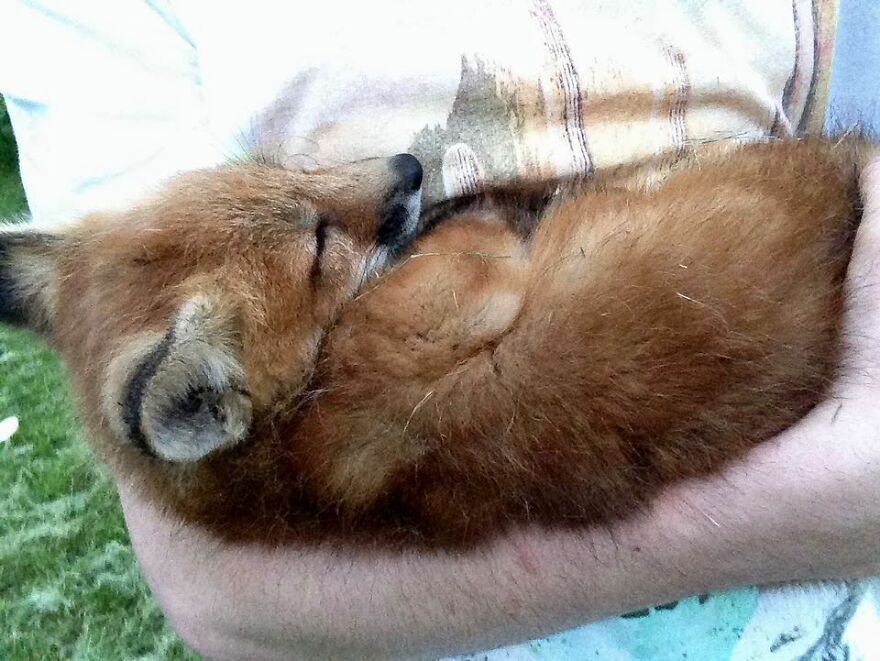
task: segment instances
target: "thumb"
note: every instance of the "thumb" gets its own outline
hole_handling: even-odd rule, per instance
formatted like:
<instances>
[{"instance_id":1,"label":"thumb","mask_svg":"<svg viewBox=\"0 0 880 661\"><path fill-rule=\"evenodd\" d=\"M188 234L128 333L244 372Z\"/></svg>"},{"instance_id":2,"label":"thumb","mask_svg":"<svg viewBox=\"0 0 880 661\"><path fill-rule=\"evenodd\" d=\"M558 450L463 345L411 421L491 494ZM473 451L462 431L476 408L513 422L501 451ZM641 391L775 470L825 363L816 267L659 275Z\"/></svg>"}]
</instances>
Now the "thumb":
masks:
<instances>
[{"instance_id":1,"label":"thumb","mask_svg":"<svg viewBox=\"0 0 880 661\"><path fill-rule=\"evenodd\" d=\"M880 157L875 157L863 167L860 182L863 204L863 215L856 237L846 280L847 308L844 318L844 334L847 345L846 363L861 376L870 375L872 382L880 382Z\"/></svg>"},{"instance_id":2,"label":"thumb","mask_svg":"<svg viewBox=\"0 0 880 661\"><path fill-rule=\"evenodd\" d=\"M876 269L871 269L872 265L877 266L877 253L880 248L880 151L864 165L860 179L860 186L863 204L863 217L857 236L852 262L863 270L867 269L866 275L870 275L877 279Z\"/></svg>"}]
</instances>

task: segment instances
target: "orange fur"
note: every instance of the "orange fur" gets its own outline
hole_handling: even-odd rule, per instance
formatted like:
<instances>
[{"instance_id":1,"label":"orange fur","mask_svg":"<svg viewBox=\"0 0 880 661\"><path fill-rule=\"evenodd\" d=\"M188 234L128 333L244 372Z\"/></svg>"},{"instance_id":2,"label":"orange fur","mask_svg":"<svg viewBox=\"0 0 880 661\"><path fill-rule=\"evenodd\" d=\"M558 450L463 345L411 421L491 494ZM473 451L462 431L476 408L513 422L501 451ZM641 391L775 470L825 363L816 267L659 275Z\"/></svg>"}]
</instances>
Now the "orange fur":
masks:
<instances>
[{"instance_id":1,"label":"orange fur","mask_svg":"<svg viewBox=\"0 0 880 661\"><path fill-rule=\"evenodd\" d=\"M840 361L840 320L844 302L842 283L858 218L858 170L852 145L811 140L756 144L704 153L665 173L655 190L640 186L630 173L615 182L595 182L552 194L523 237L523 207L515 192L463 208L416 241L396 267L361 285L355 272L372 244L381 185L350 170L304 175L246 163L184 176L154 200L124 215L90 219L61 241L49 262L54 303L51 337L68 365L91 434L105 459L142 482L149 496L225 536L271 542L308 537L437 544L471 543L520 520L579 526L628 514L669 481L710 472L801 418L822 396ZM120 436L107 405L172 324L202 324L198 316L179 322L179 309L196 294L205 298L197 312L214 320L188 340L217 358L232 354L215 379L248 396L247 434L195 461L175 463L146 456ZM340 220L334 252L313 283L310 238L295 225L324 212ZM170 355L185 364L194 349L174 335ZM367 182L353 193L348 181Z\"/></svg>"}]
</instances>

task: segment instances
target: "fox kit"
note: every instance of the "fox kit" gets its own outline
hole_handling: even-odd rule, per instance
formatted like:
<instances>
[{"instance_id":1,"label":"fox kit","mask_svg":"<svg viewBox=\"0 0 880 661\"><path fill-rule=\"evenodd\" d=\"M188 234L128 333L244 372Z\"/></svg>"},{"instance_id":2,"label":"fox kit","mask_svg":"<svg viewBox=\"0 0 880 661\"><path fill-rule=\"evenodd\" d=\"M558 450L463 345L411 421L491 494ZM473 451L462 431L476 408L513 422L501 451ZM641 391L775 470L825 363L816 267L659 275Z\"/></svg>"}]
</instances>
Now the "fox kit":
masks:
<instances>
[{"instance_id":1,"label":"fox kit","mask_svg":"<svg viewBox=\"0 0 880 661\"><path fill-rule=\"evenodd\" d=\"M843 280L859 215L857 159L851 146L812 140L751 144L694 156L649 186L596 181L521 196L516 190L458 202L431 216L432 229L418 236L421 165L409 154L305 173L261 163L238 163L181 175L153 198L124 213L92 216L58 235L10 227L0 234L0 319L41 332L65 360L91 442L117 472L140 480L145 495L228 538L274 542L307 538L435 544L471 543L518 521L565 525L601 522L628 514L669 481L711 472L802 417L822 396L839 363Z\"/></svg>"}]
</instances>

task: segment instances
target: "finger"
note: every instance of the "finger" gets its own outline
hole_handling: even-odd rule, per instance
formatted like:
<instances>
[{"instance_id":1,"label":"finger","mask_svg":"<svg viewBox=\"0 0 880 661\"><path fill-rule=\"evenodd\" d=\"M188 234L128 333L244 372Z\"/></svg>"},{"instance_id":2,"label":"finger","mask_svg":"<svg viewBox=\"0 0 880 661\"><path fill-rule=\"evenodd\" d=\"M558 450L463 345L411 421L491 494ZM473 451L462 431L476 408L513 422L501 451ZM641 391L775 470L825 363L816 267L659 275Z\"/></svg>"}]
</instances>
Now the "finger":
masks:
<instances>
[{"instance_id":1,"label":"finger","mask_svg":"<svg viewBox=\"0 0 880 661\"><path fill-rule=\"evenodd\" d=\"M848 278L865 283L877 283L880 279L880 224L880 157L875 157L867 163L863 169L860 184L864 209L862 215L862 220L857 233Z\"/></svg>"},{"instance_id":2,"label":"finger","mask_svg":"<svg viewBox=\"0 0 880 661\"><path fill-rule=\"evenodd\" d=\"M860 226L857 232L852 256L847 275L847 309L844 321L844 332L847 345L847 359L853 374L865 376L877 373L880 366L880 157L876 157L867 163L863 169L860 182L864 209Z\"/></svg>"}]
</instances>

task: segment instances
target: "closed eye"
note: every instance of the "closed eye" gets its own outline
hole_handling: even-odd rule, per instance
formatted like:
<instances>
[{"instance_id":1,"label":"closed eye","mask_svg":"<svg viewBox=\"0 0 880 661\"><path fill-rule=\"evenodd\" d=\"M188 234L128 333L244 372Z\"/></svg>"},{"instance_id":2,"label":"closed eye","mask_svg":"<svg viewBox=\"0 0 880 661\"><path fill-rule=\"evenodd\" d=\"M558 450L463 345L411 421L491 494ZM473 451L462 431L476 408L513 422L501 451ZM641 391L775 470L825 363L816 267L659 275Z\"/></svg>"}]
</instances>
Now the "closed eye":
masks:
<instances>
[{"instance_id":1,"label":"closed eye","mask_svg":"<svg viewBox=\"0 0 880 661\"><path fill-rule=\"evenodd\" d=\"M315 255L310 275L313 281L319 277L321 272L321 259L326 247L327 240L329 229L329 218L321 215L315 227Z\"/></svg>"},{"instance_id":2,"label":"closed eye","mask_svg":"<svg viewBox=\"0 0 880 661\"><path fill-rule=\"evenodd\" d=\"M315 229L316 249L316 259L320 259L325 249L329 225L329 219L325 216L321 216L319 219Z\"/></svg>"}]
</instances>

